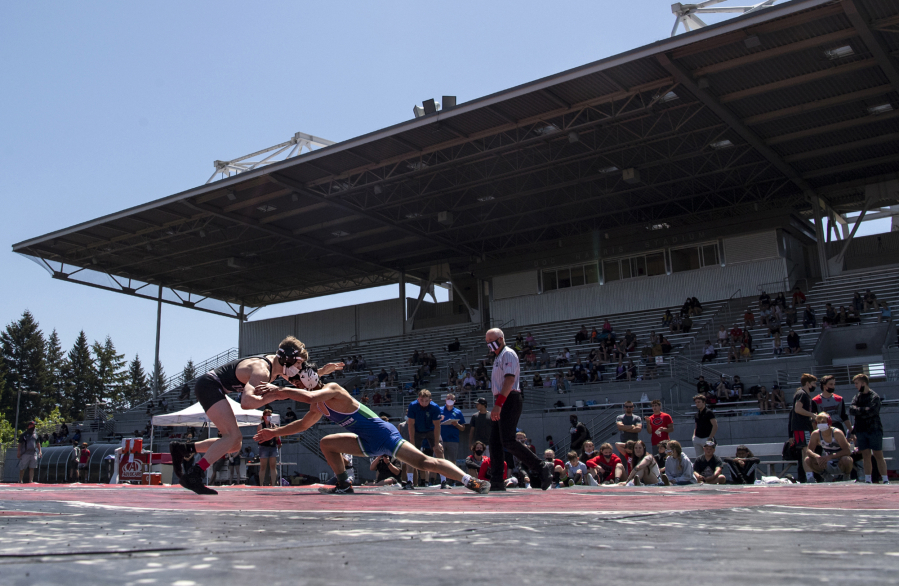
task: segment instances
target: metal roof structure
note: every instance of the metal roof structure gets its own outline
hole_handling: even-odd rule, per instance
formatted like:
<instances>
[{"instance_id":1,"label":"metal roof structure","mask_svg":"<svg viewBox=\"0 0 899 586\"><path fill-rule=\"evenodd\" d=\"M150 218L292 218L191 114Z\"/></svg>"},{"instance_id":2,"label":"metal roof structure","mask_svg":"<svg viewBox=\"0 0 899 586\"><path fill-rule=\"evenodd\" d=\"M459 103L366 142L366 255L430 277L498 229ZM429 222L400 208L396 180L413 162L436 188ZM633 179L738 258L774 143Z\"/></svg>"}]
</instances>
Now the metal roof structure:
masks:
<instances>
[{"instance_id":1,"label":"metal roof structure","mask_svg":"<svg viewBox=\"0 0 899 586\"><path fill-rule=\"evenodd\" d=\"M402 273L412 280L427 280L429 267L442 262L461 272L479 259L510 258L571 235L664 223L674 226L739 215L749 209L785 209L809 217L818 212L845 223L840 212L861 209L865 183L896 178L899 163L899 3L894 0L793 0L415 119L289 159L14 245L13 250L32 258L59 278L155 299L157 285L165 302L236 316L238 306L253 307L398 282ZM303 271L283 271L286 257Z\"/></svg>"}]
</instances>

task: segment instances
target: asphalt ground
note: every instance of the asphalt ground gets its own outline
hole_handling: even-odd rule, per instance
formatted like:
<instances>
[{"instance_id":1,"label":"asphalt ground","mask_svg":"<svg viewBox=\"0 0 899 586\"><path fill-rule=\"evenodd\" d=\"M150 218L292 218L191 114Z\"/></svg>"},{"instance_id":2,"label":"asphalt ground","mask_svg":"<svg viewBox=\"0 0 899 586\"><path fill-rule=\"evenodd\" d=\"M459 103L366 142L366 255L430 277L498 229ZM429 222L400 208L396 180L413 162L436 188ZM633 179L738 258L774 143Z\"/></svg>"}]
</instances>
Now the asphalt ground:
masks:
<instances>
[{"instance_id":1,"label":"asphalt ground","mask_svg":"<svg viewBox=\"0 0 899 586\"><path fill-rule=\"evenodd\" d=\"M899 584L899 486L836 483L819 485L690 487L574 488L547 491L519 490L479 496L464 489L402 491L397 489L361 488L353 495L319 495L315 487L235 487L222 489L219 495L201 497L177 487L86 485L0 485L0 585L153 584L176 586L246 584L466 584L470 583L539 584L622 582L680 584L709 582L739 584Z\"/></svg>"}]
</instances>

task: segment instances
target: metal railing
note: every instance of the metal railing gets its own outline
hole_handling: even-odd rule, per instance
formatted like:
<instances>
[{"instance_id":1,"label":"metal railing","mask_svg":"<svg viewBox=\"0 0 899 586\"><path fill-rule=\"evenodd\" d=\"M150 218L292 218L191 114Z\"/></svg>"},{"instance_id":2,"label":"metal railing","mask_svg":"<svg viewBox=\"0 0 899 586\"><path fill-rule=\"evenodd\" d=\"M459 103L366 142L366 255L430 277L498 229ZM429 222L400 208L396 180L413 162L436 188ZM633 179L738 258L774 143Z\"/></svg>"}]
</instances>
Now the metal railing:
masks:
<instances>
[{"instance_id":1,"label":"metal railing","mask_svg":"<svg viewBox=\"0 0 899 586\"><path fill-rule=\"evenodd\" d=\"M598 448L599 444L606 435L617 429L616 420L621 413L620 409L610 409L603 409L602 413L598 414L584 423L590 433L592 439ZM565 460L564 456L570 448L571 441L570 437L564 439L557 444L555 449L557 458Z\"/></svg>"},{"instance_id":2,"label":"metal railing","mask_svg":"<svg viewBox=\"0 0 899 586\"><path fill-rule=\"evenodd\" d=\"M238 348L233 347L201 362L195 365L195 378L204 374L222 365L232 361L239 357L239 352ZM160 386L160 394L166 390L174 389L189 381L184 381L184 373L183 372L167 377Z\"/></svg>"}]
</instances>

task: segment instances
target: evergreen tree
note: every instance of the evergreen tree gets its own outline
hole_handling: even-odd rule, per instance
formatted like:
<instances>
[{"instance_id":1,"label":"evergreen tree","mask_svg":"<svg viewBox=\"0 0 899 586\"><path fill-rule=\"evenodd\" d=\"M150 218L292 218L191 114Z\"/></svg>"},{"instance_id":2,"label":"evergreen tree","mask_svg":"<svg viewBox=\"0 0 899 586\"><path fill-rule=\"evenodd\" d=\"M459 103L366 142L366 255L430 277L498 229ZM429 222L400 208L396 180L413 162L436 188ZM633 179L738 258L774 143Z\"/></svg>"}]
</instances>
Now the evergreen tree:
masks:
<instances>
[{"instance_id":1,"label":"evergreen tree","mask_svg":"<svg viewBox=\"0 0 899 586\"><path fill-rule=\"evenodd\" d=\"M68 362L66 370L65 395L70 406L70 415L76 419L84 419L87 405L96 402L99 394L98 389L98 380L95 362L91 354L86 335L82 329L68 355Z\"/></svg>"},{"instance_id":2,"label":"evergreen tree","mask_svg":"<svg viewBox=\"0 0 899 586\"><path fill-rule=\"evenodd\" d=\"M135 357L129 364L124 389L125 401L129 407L133 407L150 398L152 395L149 382L138 355L135 355Z\"/></svg>"},{"instance_id":3,"label":"evergreen tree","mask_svg":"<svg viewBox=\"0 0 899 586\"><path fill-rule=\"evenodd\" d=\"M46 390L47 378L47 366L44 358L45 340L38 324L30 312L26 310L18 321L11 322L0 335L0 350L5 362L5 382L6 392L0 395L0 415L4 415L8 421L14 421L16 417L16 406L18 391L22 391L19 413L19 422L36 418L40 413L40 399Z\"/></svg>"},{"instance_id":4,"label":"evergreen tree","mask_svg":"<svg viewBox=\"0 0 899 586\"><path fill-rule=\"evenodd\" d=\"M96 340L92 346L92 350L94 355L98 380L99 399L109 404L117 410L121 409L125 406L124 387L127 378L126 361L123 354L118 354L110 337L108 335L102 345Z\"/></svg>"},{"instance_id":5,"label":"evergreen tree","mask_svg":"<svg viewBox=\"0 0 899 586\"><path fill-rule=\"evenodd\" d=\"M160 362L157 362L156 366L158 373L158 386L159 384L158 394L161 395L166 389L166 375L164 370ZM152 389L155 381L151 373L150 379L151 395L152 393Z\"/></svg>"},{"instance_id":6,"label":"evergreen tree","mask_svg":"<svg viewBox=\"0 0 899 586\"><path fill-rule=\"evenodd\" d=\"M45 361L47 365L47 389L42 401L42 408L44 412L49 412L58 407L62 416L67 419L70 415L70 405L66 399L65 392L65 375L67 368L67 360L55 328L46 342Z\"/></svg>"},{"instance_id":7,"label":"evergreen tree","mask_svg":"<svg viewBox=\"0 0 899 586\"><path fill-rule=\"evenodd\" d=\"M195 378L196 378L197 374L195 366L192 360L193 359L189 359L182 372L182 377L183 383L187 383Z\"/></svg>"}]
</instances>

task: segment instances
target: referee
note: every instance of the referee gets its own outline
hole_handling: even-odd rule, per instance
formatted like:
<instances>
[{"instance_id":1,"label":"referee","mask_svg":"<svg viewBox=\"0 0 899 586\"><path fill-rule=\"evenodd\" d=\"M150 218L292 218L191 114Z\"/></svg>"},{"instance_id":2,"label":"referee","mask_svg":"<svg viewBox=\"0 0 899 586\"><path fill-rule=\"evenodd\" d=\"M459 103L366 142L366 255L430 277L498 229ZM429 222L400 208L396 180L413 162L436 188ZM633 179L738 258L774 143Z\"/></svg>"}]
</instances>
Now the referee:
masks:
<instances>
[{"instance_id":1,"label":"referee","mask_svg":"<svg viewBox=\"0 0 899 586\"><path fill-rule=\"evenodd\" d=\"M491 412L491 422L492 428L490 437L491 469L491 479L503 479L503 451L510 453L531 471L531 477L534 482L539 479L542 490L547 490L551 485L554 468L553 463L540 460L532 451L516 440L517 425L522 411L523 401L520 386L520 370L519 359L516 352L505 345L503 332L496 327L487 331L485 338L489 349L497 355L493 367L491 383L495 404ZM503 482L494 482L490 492L504 491Z\"/></svg>"}]
</instances>

